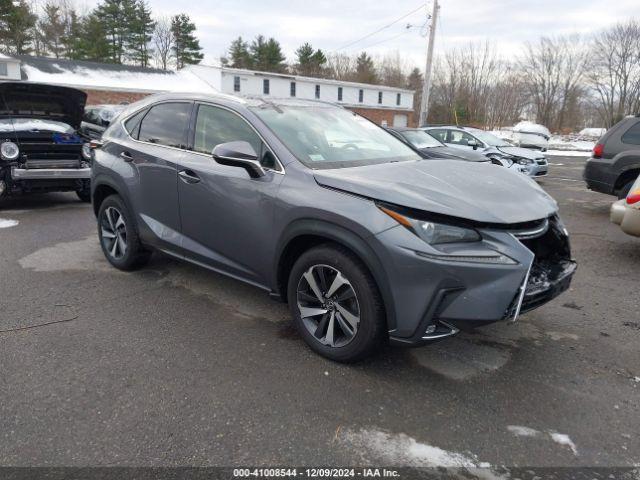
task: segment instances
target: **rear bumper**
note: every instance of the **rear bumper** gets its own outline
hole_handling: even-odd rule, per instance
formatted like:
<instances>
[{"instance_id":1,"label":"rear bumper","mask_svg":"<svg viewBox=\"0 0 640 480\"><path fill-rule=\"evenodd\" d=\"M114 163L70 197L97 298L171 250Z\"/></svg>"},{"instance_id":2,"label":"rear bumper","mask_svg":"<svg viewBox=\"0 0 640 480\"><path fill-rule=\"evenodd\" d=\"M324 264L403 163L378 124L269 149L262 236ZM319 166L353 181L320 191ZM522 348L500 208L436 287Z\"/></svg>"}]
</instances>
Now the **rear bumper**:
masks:
<instances>
[{"instance_id":1,"label":"rear bumper","mask_svg":"<svg viewBox=\"0 0 640 480\"><path fill-rule=\"evenodd\" d=\"M640 209L628 207L625 199L616 202L611 206L610 216L611 222L620 225L623 232L633 236L640 237Z\"/></svg>"},{"instance_id":2,"label":"rear bumper","mask_svg":"<svg viewBox=\"0 0 640 480\"><path fill-rule=\"evenodd\" d=\"M22 169L14 167L11 170L11 176L13 180L39 180L78 179L89 179L91 176L91 167L73 169L67 168L53 168L49 169L45 168L33 169Z\"/></svg>"},{"instance_id":3,"label":"rear bumper","mask_svg":"<svg viewBox=\"0 0 640 480\"><path fill-rule=\"evenodd\" d=\"M598 192L611 195L615 195L615 184L617 176L613 170L613 166L611 160L590 158L586 163L583 173L583 178L585 181L588 189Z\"/></svg>"}]
</instances>

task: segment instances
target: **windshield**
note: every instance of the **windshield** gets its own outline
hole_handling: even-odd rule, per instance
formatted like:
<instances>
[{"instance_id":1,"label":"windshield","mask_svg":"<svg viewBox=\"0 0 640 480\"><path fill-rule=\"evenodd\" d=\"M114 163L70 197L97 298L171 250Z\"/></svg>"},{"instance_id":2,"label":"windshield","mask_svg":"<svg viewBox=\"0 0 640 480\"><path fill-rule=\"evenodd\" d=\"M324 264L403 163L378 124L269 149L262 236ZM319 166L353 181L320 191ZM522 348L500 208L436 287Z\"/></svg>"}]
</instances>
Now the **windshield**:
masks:
<instances>
[{"instance_id":1,"label":"windshield","mask_svg":"<svg viewBox=\"0 0 640 480\"><path fill-rule=\"evenodd\" d=\"M475 130L470 130L471 133L478 138L484 143L490 146L498 147L503 146L512 146L507 142L492 134L481 130L477 130L473 129Z\"/></svg>"},{"instance_id":2,"label":"windshield","mask_svg":"<svg viewBox=\"0 0 640 480\"><path fill-rule=\"evenodd\" d=\"M444 146L443 144L427 133L421 130L408 130L399 132L405 139L415 147L419 149L436 147L440 147Z\"/></svg>"},{"instance_id":3,"label":"windshield","mask_svg":"<svg viewBox=\"0 0 640 480\"><path fill-rule=\"evenodd\" d=\"M415 152L392 135L369 121L347 110L335 107L323 106L278 106L268 104L251 108L292 152L302 163L311 168L340 168L389 162L420 159Z\"/></svg>"}]
</instances>

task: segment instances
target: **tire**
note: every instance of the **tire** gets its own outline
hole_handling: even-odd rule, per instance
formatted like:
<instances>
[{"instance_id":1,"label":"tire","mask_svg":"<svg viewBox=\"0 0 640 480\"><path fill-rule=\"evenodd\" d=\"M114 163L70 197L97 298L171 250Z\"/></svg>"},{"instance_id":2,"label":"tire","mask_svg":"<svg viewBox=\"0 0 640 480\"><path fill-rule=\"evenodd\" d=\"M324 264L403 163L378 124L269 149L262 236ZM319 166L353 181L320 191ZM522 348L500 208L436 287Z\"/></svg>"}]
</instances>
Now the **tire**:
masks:
<instances>
[{"instance_id":1,"label":"tire","mask_svg":"<svg viewBox=\"0 0 640 480\"><path fill-rule=\"evenodd\" d=\"M104 200L100 206L98 214L98 233L101 247L106 258L115 268L125 271L135 270L145 265L151 256L151 252L145 249L141 243L134 223L133 218L121 197L117 195L111 195Z\"/></svg>"},{"instance_id":2,"label":"tire","mask_svg":"<svg viewBox=\"0 0 640 480\"><path fill-rule=\"evenodd\" d=\"M79 199L83 202L87 203L91 203L91 197L90 190L88 189L84 189L80 190L77 190L76 193Z\"/></svg>"},{"instance_id":3,"label":"tire","mask_svg":"<svg viewBox=\"0 0 640 480\"><path fill-rule=\"evenodd\" d=\"M618 192L618 200L625 199L628 194L630 191L635 181L636 180L631 180L621 188Z\"/></svg>"},{"instance_id":4,"label":"tire","mask_svg":"<svg viewBox=\"0 0 640 480\"><path fill-rule=\"evenodd\" d=\"M367 269L358 258L349 251L338 246L328 244L315 247L302 254L295 263L289 276L287 293L290 310L295 324L300 334L312 350L329 359L340 362L349 363L361 360L372 354L386 339L386 319L382 299L375 281ZM340 287L332 289L336 284ZM329 333L331 325L334 329Z\"/></svg>"}]
</instances>

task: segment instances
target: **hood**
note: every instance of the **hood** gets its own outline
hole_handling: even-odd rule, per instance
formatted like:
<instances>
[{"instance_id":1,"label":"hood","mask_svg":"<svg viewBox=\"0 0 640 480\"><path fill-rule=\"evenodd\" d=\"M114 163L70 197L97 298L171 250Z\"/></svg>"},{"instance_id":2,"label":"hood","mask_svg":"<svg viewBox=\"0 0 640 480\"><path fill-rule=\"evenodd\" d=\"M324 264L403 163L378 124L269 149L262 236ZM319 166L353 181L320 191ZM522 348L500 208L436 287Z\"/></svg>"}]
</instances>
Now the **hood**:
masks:
<instances>
[{"instance_id":1,"label":"hood","mask_svg":"<svg viewBox=\"0 0 640 480\"><path fill-rule=\"evenodd\" d=\"M470 162L453 162L445 160L411 161L368 166L314 171L315 180L321 185L410 208L485 223L511 224L536 220L550 216L557 211L557 203L532 180L522 174L489 164Z\"/></svg>"},{"instance_id":2,"label":"hood","mask_svg":"<svg viewBox=\"0 0 640 480\"><path fill-rule=\"evenodd\" d=\"M496 148L502 152L511 155L525 158L533 160L545 158L543 153L539 151L512 146L501 146Z\"/></svg>"},{"instance_id":3,"label":"hood","mask_svg":"<svg viewBox=\"0 0 640 480\"><path fill-rule=\"evenodd\" d=\"M77 130L80 126L87 96L84 92L72 88L22 82L6 82L0 84L0 119L31 119L50 120L65 123Z\"/></svg>"},{"instance_id":4,"label":"hood","mask_svg":"<svg viewBox=\"0 0 640 480\"><path fill-rule=\"evenodd\" d=\"M432 158L446 158L459 159L467 161L485 162L489 161L485 155L473 150L466 151L462 149L444 146L439 147L432 147L420 150Z\"/></svg>"}]
</instances>

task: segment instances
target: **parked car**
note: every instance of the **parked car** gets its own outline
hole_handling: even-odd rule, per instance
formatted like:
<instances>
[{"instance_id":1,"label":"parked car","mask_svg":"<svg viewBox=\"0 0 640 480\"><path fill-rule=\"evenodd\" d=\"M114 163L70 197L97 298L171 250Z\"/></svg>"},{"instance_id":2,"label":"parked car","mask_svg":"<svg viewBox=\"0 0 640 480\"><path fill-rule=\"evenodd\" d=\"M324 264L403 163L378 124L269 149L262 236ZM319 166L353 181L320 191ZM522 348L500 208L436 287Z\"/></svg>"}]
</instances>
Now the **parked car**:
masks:
<instances>
[{"instance_id":1,"label":"parked car","mask_svg":"<svg viewBox=\"0 0 640 480\"><path fill-rule=\"evenodd\" d=\"M612 222L621 226L621 229L627 234L640 237L640 175L632 186L625 199L619 200L612 205L610 216Z\"/></svg>"},{"instance_id":2,"label":"parked car","mask_svg":"<svg viewBox=\"0 0 640 480\"><path fill-rule=\"evenodd\" d=\"M22 82L0 82L0 196L34 192L75 191L81 200L90 202L90 195L91 153L87 141L78 132L87 95L82 91L70 88Z\"/></svg>"},{"instance_id":3,"label":"parked car","mask_svg":"<svg viewBox=\"0 0 640 480\"><path fill-rule=\"evenodd\" d=\"M451 147L477 151L494 161L503 162L506 167L514 163L520 166L523 173L535 178L547 175L548 171L548 162L546 158L541 152L514 146L490 133L482 130L468 127L439 126L423 128L425 131L446 145Z\"/></svg>"},{"instance_id":4,"label":"parked car","mask_svg":"<svg viewBox=\"0 0 640 480\"><path fill-rule=\"evenodd\" d=\"M404 127L391 128L387 127L386 130L413 148L424 158L433 158L462 160L488 163L490 160L485 156L478 152L470 151L465 151L448 147L421 129Z\"/></svg>"},{"instance_id":5,"label":"parked car","mask_svg":"<svg viewBox=\"0 0 640 480\"><path fill-rule=\"evenodd\" d=\"M101 146L94 150L92 196L100 243L107 260L117 269L130 270L143 266L155 249L256 286L287 302L300 334L313 350L336 361L355 361L373 352L384 340L399 345L421 345L456 333L461 326L477 326L502 320L514 321L519 314L544 304L568 288L576 266L571 257L568 234L559 217L556 202L528 178L475 162L426 161L384 129L348 110L333 105L303 100L245 99L204 95L166 94L149 97L131 106L104 133ZM333 146L327 139L350 138L352 142Z\"/></svg>"},{"instance_id":6,"label":"parked car","mask_svg":"<svg viewBox=\"0 0 640 480\"><path fill-rule=\"evenodd\" d=\"M547 150L551 135L549 130L543 125L527 121L521 121L512 128L513 135L512 138L516 146L526 148L540 149L543 152Z\"/></svg>"},{"instance_id":7,"label":"parked car","mask_svg":"<svg viewBox=\"0 0 640 480\"><path fill-rule=\"evenodd\" d=\"M87 137L91 139L99 139L114 118L126 108L126 105L92 105L85 107L81 125L81 132Z\"/></svg>"},{"instance_id":8,"label":"parked car","mask_svg":"<svg viewBox=\"0 0 640 480\"><path fill-rule=\"evenodd\" d=\"M624 199L627 195L640 172L640 115L625 118L609 129L602 137L595 146L591 157L587 161L583 174L588 188L598 192L616 196L620 199Z\"/></svg>"}]
</instances>

